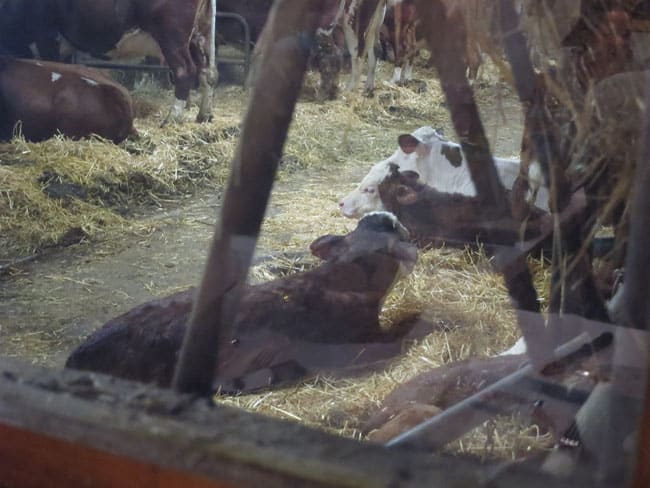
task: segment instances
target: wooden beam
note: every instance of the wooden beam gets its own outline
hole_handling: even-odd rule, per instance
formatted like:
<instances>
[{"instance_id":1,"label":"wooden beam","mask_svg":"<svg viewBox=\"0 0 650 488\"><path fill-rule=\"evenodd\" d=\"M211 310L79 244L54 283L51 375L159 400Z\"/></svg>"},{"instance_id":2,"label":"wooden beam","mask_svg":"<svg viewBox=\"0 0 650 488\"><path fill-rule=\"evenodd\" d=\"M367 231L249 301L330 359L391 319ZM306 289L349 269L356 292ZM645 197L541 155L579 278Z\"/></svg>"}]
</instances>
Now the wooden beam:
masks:
<instances>
[{"instance_id":1,"label":"wooden beam","mask_svg":"<svg viewBox=\"0 0 650 488\"><path fill-rule=\"evenodd\" d=\"M259 77L253 90L238 147L232 166L220 218L217 224L201 283L196 295L172 384L179 391L210 395L215 374L219 342L229 340L231 334L229 328L237 308L241 289L244 283L256 244L294 109L300 90L314 33L327 3L314 0L279 0L274 3L266 29L270 29L270 40L263 58Z\"/></svg>"},{"instance_id":2,"label":"wooden beam","mask_svg":"<svg viewBox=\"0 0 650 488\"><path fill-rule=\"evenodd\" d=\"M72 487L86 486L92 483L93 488L128 487L144 487L175 488L180 486L188 488L224 488L231 485L182 472L139 461L100 450L43 435L7 425L0 424L0 485L38 488L47 486Z\"/></svg>"},{"instance_id":3,"label":"wooden beam","mask_svg":"<svg viewBox=\"0 0 650 488\"><path fill-rule=\"evenodd\" d=\"M442 457L401 448L390 449L337 437L287 421L280 421L240 410L213 404L208 401L102 375L70 370L54 371L0 358L0 485L19 486L199 486L303 487L373 487L388 486L411 487L452 486L477 487L494 477L494 467L451 457ZM574 488L580 485L557 483L534 470L515 467L512 472L499 475L499 482L512 486Z\"/></svg>"}]
</instances>

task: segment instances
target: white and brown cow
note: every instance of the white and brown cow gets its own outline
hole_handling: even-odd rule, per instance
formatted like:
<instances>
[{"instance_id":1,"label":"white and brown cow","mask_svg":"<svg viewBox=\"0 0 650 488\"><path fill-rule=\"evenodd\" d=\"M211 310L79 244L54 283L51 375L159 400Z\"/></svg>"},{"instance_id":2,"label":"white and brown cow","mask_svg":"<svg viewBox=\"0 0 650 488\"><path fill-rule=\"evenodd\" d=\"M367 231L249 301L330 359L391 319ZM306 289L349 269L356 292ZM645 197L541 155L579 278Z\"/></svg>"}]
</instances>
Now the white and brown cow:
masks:
<instances>
[{"instance_id":1,"label":"white and brown cow","mask_svg":"<svg viewBox=\"0 0 650 488\"><path fill-rule=\"evenodd\" d=\"M411 134L400 135L398 139L399 147L390 157L374 165L356 188L339 201L339 206L343 215L350 218L358 218L368 212L384 209L378 193L378 188L381 183L390 173L390 163L397 165L400 171L410 170L419 173L422 182L441 192L456 193L468 196L477 196L476 188L472 180L466 160L459 144L449 141L438 131L430 127L426 126L418 129ZM495 163L499 177L506 188L510 189L519 173L520 161L516 159L495 158ZM546 211L548 198L546 190L542 188L537 192L535 205ZM539 183L541 175L535 174L530 177L531 181ZM532 170L536 170L537 165L533 165Z\"/></svg>"},{"instance_id":2,"label":"white and brown cow","mask_svg":"<svg viewBox=\"0 0 650 488\"><path fill-rule=\"evenodd\" d=\"M365 85L365 91L371 93L374 89L374 84L377 61L374 49L375 44L379 42L379 36L386 12L388 0L341 0L341 4L344 8L341 22L346 44L351 60L351 74L346 89L353 90L359 87L361 70L360 61L367 56L368 62L368 70Z\"/></svg>"}]
</instances>

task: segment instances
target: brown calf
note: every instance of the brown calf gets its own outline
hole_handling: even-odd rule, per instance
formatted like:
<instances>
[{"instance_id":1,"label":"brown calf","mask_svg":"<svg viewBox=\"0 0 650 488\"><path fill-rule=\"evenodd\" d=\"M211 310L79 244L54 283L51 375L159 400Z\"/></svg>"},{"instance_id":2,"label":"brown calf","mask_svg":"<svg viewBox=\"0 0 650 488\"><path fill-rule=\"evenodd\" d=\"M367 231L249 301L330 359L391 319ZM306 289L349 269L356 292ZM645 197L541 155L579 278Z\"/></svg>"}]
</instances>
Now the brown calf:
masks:
<instances>
[{"instance_id":1,"label":"brown calf","mask_svg":"<svg viewBox=\"0 0 650 488\"><path fill-rule=\"evenodd\" d=\"M389 347L366 353L370 342L378 342L388 345L407 331L386 332L381 329L378 318L383 300L403 267L409 272L416 259L416 248L406 241L409 235L391 214L380 212L364 217L356 229L346 236L323 236L312 243L311 252L327 261L315 269L244 289L236 317L231 317L233 335L222 342L219 353L217 386L228 391L248 390L296 379L325 367L334 368L368 361L367 354L375 355L369 360L377 360L382 355L399 353L399 348ZM169 386L195 293L191 289L165 298L144 304L110 321L88 338L72 352L66 363L67 367L103 372L126 378ZM357 344L354 349L338 349L346 344Z\"/></svg>"},{"instance_id":2,"label":"brown calf","mask_svg":"<svg viewBox=\"0 0 650 488\"><path fill-rule=\"evenodd\" d=\"M13 136L17 123L25 139L32 141L41 141L60 133L68 137L77 138L95 134L118 143L136 132L133 126L132 100L127 90L116 82L97 71L88 68L57 63L15 59L0 56L0 140L8 140Z\"/></svg>"},{"instance_id":3,"label":"brown calf","mask_svg":"<svg viewBox=\"0 0 650 488\"><path fill-rule=\"evenodd\" d=\"M397 166L391 165L391 173L379 186L379 194L385 209L394 213L420 245L441 245L445 243L452 246L472 245L480 241L488 245L512 245L520 240L521 223L508 214L502 214L496 209L482 203L479 198L456 194L441 192L419 181L419 175L412 171L400 172ZM524 230L523 236L526 240L539 238L542 234L541 219L546 213L532 206L528 211L531 216L531 222Z\"/></svg>"}]
</instances>

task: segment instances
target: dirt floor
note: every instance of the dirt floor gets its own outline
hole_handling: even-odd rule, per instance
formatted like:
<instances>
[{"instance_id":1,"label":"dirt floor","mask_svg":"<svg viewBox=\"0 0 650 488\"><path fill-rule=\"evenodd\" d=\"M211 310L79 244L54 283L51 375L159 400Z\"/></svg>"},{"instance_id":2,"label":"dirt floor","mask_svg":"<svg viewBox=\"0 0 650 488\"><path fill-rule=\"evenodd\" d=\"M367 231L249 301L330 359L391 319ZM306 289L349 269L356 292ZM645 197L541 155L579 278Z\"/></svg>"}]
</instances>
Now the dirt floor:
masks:
<instances>
[{"instance_id":1,"label":"dirt floor","mask_svg":"<svg viewBox=\"0 0 650 488\"><path fill-rule=\"evenodd\" d=\"M132 208L124 225L110 226L80 244L52 249L20 265L8 267L0 278L0 354L60 368L71 349L102 323L140 303L197 284L220 207L222 179ZM368 99L356 94L343 96L335 102L314 102L312 76L296 111L284 163L275 187L257 252L260 262L287 255L290 267L300 268L302 262L309 262L308 244L325 233L345 233L356 225L339 214L336 202L357 184L372 164L394 152L398 135L425 125L445 128L447 136L454 138L448 115L432 72L420 67L416 76L426 82L397 87L380 80L375 98ZM455 324L464 320L464 312L480 317L456 334L453 327L424 348L438 348L431 357L416 349L408 354L417 365L404 370L394 369L389 383L373 392L361 404L351 405L349 392L359 384L321 379L299 388L225 401L274 415L332 428L346 435L355 435L356 421L350 420L368 405L375 405L398 382L424 368L468 356L492 354L508 347L517 339L504 287L481 260L461 252L441 250L425 259L419 273L435 273L439 280L468 281L458 285L459 291L442 294L428 306L439 321ZM478 85L478 98L494 153L500 156L517 156L522 127L520 106L510 90L502 84L489 79ZM247 94L238 86L220 86L215 98L216 124L231 127L245 109ZM136 121L136 127L156 145L163 145L165 136L153 129L161 119L160 109ZM302 410L291 410L290 401L299 402L315 388L319 388L320 411L307 416ZM480 296L486 288L499 296L495 314ZM252 272L252 280L268 279L271 275L262 265ZM383 64L378 79L389 80L391 67ZM211 132L190 122L181 131ZM448 267L434 269L439 256L444 256ZM508 317L504 324L489 323L498 316ZM403 298L397 298L386 307L395 306ZM22 255L7 256L6 263ZM235 149L236 137L228 149Z\"/></svg>"}]
</instances>

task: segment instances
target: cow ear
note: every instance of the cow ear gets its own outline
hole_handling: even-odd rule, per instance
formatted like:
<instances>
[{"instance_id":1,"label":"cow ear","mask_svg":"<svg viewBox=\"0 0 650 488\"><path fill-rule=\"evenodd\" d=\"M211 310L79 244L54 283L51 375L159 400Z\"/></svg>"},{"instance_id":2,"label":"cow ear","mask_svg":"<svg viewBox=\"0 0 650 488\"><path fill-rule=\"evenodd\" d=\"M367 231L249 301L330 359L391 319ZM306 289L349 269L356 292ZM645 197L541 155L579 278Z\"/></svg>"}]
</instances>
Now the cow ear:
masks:
<instances>
[{"instance_id":1,"label":"cow ear","mask_svg":"<svg viewBox=\"0 0 650 488\"><path fill-rule=\"evenodd\" d=\"M460 167L462 163L462 154L460 146L453 146L449 144L443 144L441 148L441 154L443 154L453 167Z\"/></svg>"},{"instance_id":2,"label":"cow ear","mask_svg":"<svg viewBox=\"0 0 650 488\"><path fill-rule=\"evenodd\" d=\"M398 143L402 151L407 154L410 154L417 150L418 146L420 145L420 141L415 137L409 134L403 134L398 137Z\"/></svg>"},{"instance_id":3,"label":"cow ear","mask_svg":"<svg viewBox=\"0 0 650 488\"><path fill-rule=\"evenodd\" d=\"M417 192L412 188L408 186L404 185L400 185L397 189L396 195L397 201L400 205L406 206L415 204L417 200Z\"/></svg>"},{"instance_id":4,"label":"cow ear","mask_svg":"<svg viewBox=\"0 0 650 488\"><path fill-rule=\"evenodd\" d=\"M344 236L336 235L326 235L318 238L310 244L310 250L313 255L324 260L329 260L341 254L344 249Z\"/></svg>"},{"instance_id":5,"label":"cow ear","mask_svg":"<svg viewBox=\"0 0 650 488\"><path fill-rule=\"evenodd\" d=\"M416 172L411 170L407 170L400 173L402 177L404 182L409 185L413 185L417 183L419 179L419 174Z\"/></svg>"}]
</instances>

